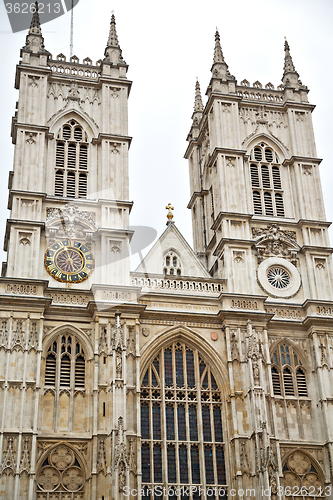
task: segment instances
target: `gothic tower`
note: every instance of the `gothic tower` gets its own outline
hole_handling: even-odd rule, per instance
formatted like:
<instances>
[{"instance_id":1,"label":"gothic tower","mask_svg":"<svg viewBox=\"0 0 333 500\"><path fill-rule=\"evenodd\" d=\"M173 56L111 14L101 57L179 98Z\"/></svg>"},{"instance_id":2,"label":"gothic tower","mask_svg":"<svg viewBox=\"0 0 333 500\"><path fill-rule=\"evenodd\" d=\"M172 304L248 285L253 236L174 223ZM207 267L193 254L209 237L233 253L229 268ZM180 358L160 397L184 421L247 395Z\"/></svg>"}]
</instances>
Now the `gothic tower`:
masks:
<instances>
[{"instance_id":1,"label":"gothic tower","mask_svg":"<svg viewBox=\"0 0 333 500\"><path fill-rule=\"evenodd\" d=\"M130 291L129 242L132 234L127 227L132 204L129 200L128 155L131 139L128 135L128 97L131 86L117 35L114 14L111 19L110 31L103 58L94 65L88 57L81 62L75 55L68 62L62 53L55 58L45 49L36 1L36 8L16 72L15 85L19 92L17 107L12 125L12 138L15 148L13 169L9 178L9 210L4 247L7 252L7 262L3 264L1 283L0 376L0 497L8 499L97 499L115 497L122 484L129 481L129 457L136 449L136 440L125 436L125 430L137 426L132 421L133 411L128 411L135 400L136 328L135 314L130 306L127 321L122 313L123 303L134 301Z\"/></svg>"},{"instance_id":2,"label":"gothic tower","mask_svg":"<svg viewBox=\"0 0 333 500\"><path fill-rule=\"evenodd\" d=\"M197 82L194 113L186 155L190 163L191 199L189 205L192 211L194 248L208 268L212 276L228 278L228 292L258 294L263 291L271 297L301 303L307 299L332 299L332 281L328 232L329 225L326 221L319 175L319 160L316 153L311 114L314 108L308 101L308 89L300 80L292 61L287 40L285 44L285 59L282 83L276 90L270 82L263 87L258 80L252 86L244 79L239 86L235 78L230 74L221 49L219 35L216 31L212 77L207 90L208 99L204 109Z\"/></svg>"},{"instance_id":3,"label":"gothic tower","mask_svg":"<svg viewBox=\"0 0 333 500\"><path fill-rule=\"evenodd\" d=\"M331 364L332 340L332 264L328 233L330 223L326 221L319 172L320 161L317 157L311 115L314 108L308 101L308 89L300 80L291 57L289 45L285 40L285 56L282 83L276 88L270 82L263 86L258 80L251 85L246 79L239 84L229 70L222 51L219 34L216 30L212 75L207 90L207 103L203 105L199 82L196 83L194 109L185 157L189 160L191 198L188 206L192 213L194 249L211 275L224 281L224 295L221 312L225 329L230 388L230 417L234 422L229 429L235 461L233 469L235 483L241 488L254 484L249 478L249 470L255 471L263 485L271 486L271 495L276 495L281 487L286 498L290 498L284 487L309 485L307 473L312 469L316 484L329 484L332 476L332 386L328 383ZM254 464L251 468L249 454L251 446L259 448L254 453ZM312 444L318 439L322 446L315 451ZM248 435L255 436L256 445L250 445ZM250 418L236 416L245 409ZM315 427L308 425L314 417L316 421ZM304 464L297 469L295 460ZM297 440L297 452L291 442Z\"/></svg>"},{"instance_id":4,"label":"gothic tower","mask_svg":"<svg viewBox=\"0 0 333 500\"><path fill-rule=\"evenodd\" d=\"M16 278L48 280L52 287L62 287L65 281L69 287L71 282L83 282L78 288L89 289L92 282L129 285L129 262L127 258L129 241L128 224L129 213L132 205L129 201L128 164L128 151L131 140L128 136L127 102L131 84L126 77L128 67L123 59L117 36L114 15L112 19L104 58L93 65L88 57L80 64L76 55L66 62L64 54L59 54L55 61L45 48L37 10L33 17L26 43L21 52L22 59L17 67L15 85L19 92L18 107L13 120L12 135L15 151L14 167L9 180L10 194L9 198L10 218L7 223L5 249L8 253L7 263L3 267L3 275ZM57 248L52 248L47 259L48 267L44 266L45 250L61 238L84 240L91 251L89 267L76 274L75 254L69 250L70 261L66 265L67 251L56 257L57 262L52 262ZM64 260L63 269L56 264Z\"/></svg>"}]
</instances>

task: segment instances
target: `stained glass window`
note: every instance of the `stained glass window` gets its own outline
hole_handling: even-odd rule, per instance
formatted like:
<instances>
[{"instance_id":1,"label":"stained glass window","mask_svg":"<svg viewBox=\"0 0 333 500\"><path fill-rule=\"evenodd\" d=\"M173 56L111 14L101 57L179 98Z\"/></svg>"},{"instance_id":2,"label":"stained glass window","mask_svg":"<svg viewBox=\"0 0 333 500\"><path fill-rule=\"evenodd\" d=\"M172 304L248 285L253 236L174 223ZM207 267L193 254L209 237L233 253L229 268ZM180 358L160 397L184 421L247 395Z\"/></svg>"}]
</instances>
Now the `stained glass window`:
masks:
<instances>
[{"instance_id":1,"label":"stained glass window","mask_svg":"<svg viewBox=\"0 0 333 500\"><path fill-rule=\"evenodd\" d=\"M143 376L141 395L142 474L143 489L163 484L166 488L174 488L193 485L226 486L223 434L222 430L223 424L221 395L215 378L211 372L210 366L205 363L196 349L192 349L180 342L174 342L161 350L149 366Z\"/></svg>"}]
</instances>

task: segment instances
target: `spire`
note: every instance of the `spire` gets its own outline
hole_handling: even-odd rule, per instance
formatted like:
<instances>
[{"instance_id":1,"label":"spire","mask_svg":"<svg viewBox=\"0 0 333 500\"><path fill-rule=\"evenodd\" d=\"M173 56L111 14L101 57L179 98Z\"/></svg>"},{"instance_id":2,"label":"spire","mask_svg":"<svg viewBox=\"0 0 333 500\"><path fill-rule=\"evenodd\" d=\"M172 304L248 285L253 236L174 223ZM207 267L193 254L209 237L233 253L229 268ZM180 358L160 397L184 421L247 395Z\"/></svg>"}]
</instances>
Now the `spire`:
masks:
<instances>
[{"instance_id":1,"label":"spire","mask_svg":"<svg viewBox=\"0 0 333 500\"><path fill-rule=\"evenodd\" d=\"M223 54L220 42L220 36L217 28L216 27L215 39L214 58L214 63L225 63Z\"/></svg>"},{"instance_id":2,"label":"spire","mask_svg":"<svg viewBox=\"0 0 333 500\"><path fill-rule=\"evenodd\" d=\"M194 113L198 112L202 113L203 111L203 105L201 93L200 86L198 79L196 80L195 93L195 94Z\"/></svg>"},{"instance_id":3,"label":"spire","mask_svg":"<svg viewBox=\"0 0 333 500\"><path fill-rule=\"evenodd\" d=\"M107 44L107 46L116 47L120 48L119 47L119 44L116 29L116 25L114 13L112 13L111 19L109 36Z\"/></svg>"},{"instance_id":4,"label":"spire","mask_svg":"<svg viewBox=\"0 0 333 500\"><path fill-rule=\"evenodd\" d=\"M285 40L284 48L285 52L284 65L284 70L283 74L282 81L285 85L291 87L298 88L303 85L299 79L299 75L296 70L290 53L290 48L288 43L286 39Z\"/></svg>"},{"instance_id":5,"label":"spire","mask_svg":"<svg viewBox=\"0 0 333 500\"><path fill-rule=\"evenodd\" d=\"M296 73L295 66L294 66L290 52L290 48L288 43L286 39L285 41L284 48L285 52L284 69L284 75L287 73L292 72Z\"/></svg>"},{"instance_id":6,"label":"spire","mask_svg":"<svg viewBox=\"0 0 333 500\"><path fill-rule=\"evenodd\" d=\"M218 78L224 80L235 80L235 76L231 75L228 69L228 66L225 61L222 50L220 41L220 37L218 29L216 27L215 38L215 43L213 63L211 70L214 78Z\"/></svg>"},{"instance_id":7,"label":"spire","mask_svg":"<svg viewBox=\"0 0 333 500\"><path fill-rule=\"evenodd\" d=\"M45 50L40 21L39 14L38 2L36 0L35 5L35 10L33 14L31 23L30 28L28 34L26 38L26 43L23 48L28 50L34 53L44 52L50 55L50 53Z\"/></svg>"},{"instance_id":8,"label":"spire","mask_svg":"<svg viewBox=\"0 0 333 500\"><path fill-rule=\"evenodd\" d=\"M42 35L40 23L38 7L38 3L36 0L35 5L35 10L33 14L31 23L29 31L29 35Z\"/></svg>"},{"instance_id":9,"label":"spire","mask_svg":"<svg viewBox=\"0 0 333 500\"><path fill-rule=\"evenodd\" d=\"M105 57L104 62L109 62L116 65L118 64L122 64L126 65L126 62L124 61L120 47L116 30L116 25L115 16L113 12L112 13L110 27L109 38L108 36L107 46L105 50Z\"/></svg>"}]
</instances>

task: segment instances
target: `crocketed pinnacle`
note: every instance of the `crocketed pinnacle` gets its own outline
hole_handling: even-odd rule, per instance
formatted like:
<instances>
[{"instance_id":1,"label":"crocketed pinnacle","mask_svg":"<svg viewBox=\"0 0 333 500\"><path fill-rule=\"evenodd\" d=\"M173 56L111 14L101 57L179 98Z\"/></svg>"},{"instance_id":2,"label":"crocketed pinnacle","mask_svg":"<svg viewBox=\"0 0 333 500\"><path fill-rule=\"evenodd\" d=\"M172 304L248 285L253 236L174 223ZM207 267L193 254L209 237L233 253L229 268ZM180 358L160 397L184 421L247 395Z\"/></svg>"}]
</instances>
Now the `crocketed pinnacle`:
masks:
<instances>
[{"instance_id":1,"label":"crocketed pinnacle","mask_svg":"<svg viewBox=\"0 0 333 500\"><path fill-rule=\"evenodd\" d=\"M290 54L290 48L288 43L286 39L285 42L284 48L285 52L284 69L284 75L287 73L293 72L296 73L295 67L293 63L292 58Z\"/></svg>"},{"instance_id":2,"label":"crocketed pinnacle","mask_svg":"<svg viewBox=\"0 0 333 500\"><path fill-rule=\"evenodd\" d=\"M116 26L115 15L112 13L111 19L109 36L107 46L115 47L119 47L119 43L116 30Z\"/></svg>"},{"instance_id":3,"label":"crocketed pinnacle","mask_svg":"<svg viewBox=\"0 0 333 500\"><path fill-rule=\"evenodd\" d=\"M41 29L39 16L38 7L38 3L36 0L35 5L35 10L33 14L31 23L29 31L29 35L33 34L36 35L40 35L42 34Z\"/></svg>"},{"instance_id":4,"label":"crocketed pinnacle","mask_svg":"<svg viewBox=\"0 0 333 500\"><path fill-rule=\"evenodd\" d=\"M200 85L198 80L197 78L195 89L195 95L194 112L203 112L203 103L201 94Z\"/></svg>"},{"instance_id":5,"label":"crocketed pinnacle","mask_svg":"<svg viewBox=\"0 0 333 500\"><path fill-rule=\"evenodd\" d=\"M289 87L298 88L302 87L302 88L306 89L306 88L299 79L299 75L296 70L291 57L289 44L285 39L284 51L285 49L284 70L282 80L285 86Z\"/></svg>"},{"instance_id":6,"label":"crocketed pinnacle","mask_svg":"<svg viewBox=\"0 0 333 500\"><path fill-rule=\"evenodd\" d=\"M220 36L218 31L216 28L215 39L214 58L214 63L225 63L221 46L220 41Z\"/></svg>"}]
</instances>

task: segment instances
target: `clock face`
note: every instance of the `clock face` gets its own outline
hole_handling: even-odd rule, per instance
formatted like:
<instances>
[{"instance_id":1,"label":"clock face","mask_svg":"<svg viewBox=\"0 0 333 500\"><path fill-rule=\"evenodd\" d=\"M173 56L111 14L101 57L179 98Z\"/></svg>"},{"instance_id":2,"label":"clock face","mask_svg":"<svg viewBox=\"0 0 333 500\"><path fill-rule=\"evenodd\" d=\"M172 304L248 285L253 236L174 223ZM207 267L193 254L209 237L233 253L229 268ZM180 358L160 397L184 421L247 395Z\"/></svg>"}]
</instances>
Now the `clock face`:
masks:
<instances>
[{"instance_id":1,"label":"clock face","mask_svg":"<svg viewBox=\"0 0 333 500\"><path fill-rule=\"evenodd\" d=\"M83 281L88 278L94 268L94 258L90 250L83 244L75 240L65 239L55 243L49 247L45 254L44 261L46 269L51 276L58 281L63 282L68 282L77 283Z\"/></svg>"}]
</instances>

